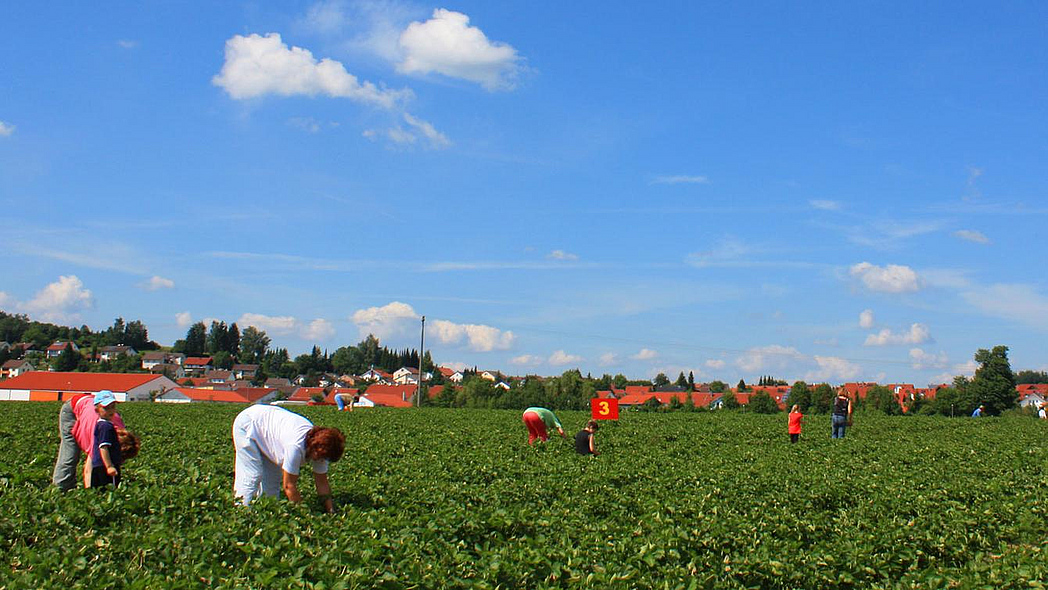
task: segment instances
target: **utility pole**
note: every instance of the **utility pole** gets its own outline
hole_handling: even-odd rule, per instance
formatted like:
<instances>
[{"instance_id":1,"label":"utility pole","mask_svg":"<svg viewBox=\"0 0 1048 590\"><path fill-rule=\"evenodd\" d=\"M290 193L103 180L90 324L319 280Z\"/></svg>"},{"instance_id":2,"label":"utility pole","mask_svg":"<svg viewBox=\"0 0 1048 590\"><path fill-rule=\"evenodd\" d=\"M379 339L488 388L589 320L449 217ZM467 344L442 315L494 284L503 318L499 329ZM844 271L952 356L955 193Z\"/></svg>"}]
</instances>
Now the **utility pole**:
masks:
<instances>
[{"instance_id":1,"label":"utility pole","mask_svg":"<svg viewBox=\"0 0 1048 590\"><path fill-rule=\"evenodd\" d=\"M421 406L421 402L424 394L424 372L423 363L425 348L424 349L425 333L425 318L424 314L421 318L421 337L419 357L419 371L417 392L416 407Z\"/></svg>"}]
</instances>

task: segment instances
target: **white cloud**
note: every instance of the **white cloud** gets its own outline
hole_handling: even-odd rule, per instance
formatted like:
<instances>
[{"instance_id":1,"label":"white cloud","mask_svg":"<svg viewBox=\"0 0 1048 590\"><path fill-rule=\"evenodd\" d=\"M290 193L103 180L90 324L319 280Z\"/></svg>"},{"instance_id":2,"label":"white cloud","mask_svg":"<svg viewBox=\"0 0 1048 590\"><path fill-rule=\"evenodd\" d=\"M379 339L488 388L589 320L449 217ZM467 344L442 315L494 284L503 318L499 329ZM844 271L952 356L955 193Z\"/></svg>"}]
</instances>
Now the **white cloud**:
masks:
<instances>
[{"instance_id":1,"label":"white cloud","mask_svg":"<svg viewBox=\"0 0 1048 590\"><path fill-rule=\"evenodd\" d=\"M308 30L323 34L331 35L340 33L350 21L349 17L345 14L345 7L343 2L336 0L319 2L310 7L301 22L302 26Z\"/></svg>"},{"instance_id":2,"label":"white cloud","mask_svg":"<svg viewBox=\"0 0 1048 590\"><path fill-rule=\"evenodd\" d=\"M861 328L867 329L871 328L874 324L874 314L872 310L866 309L860 313L859 320L859 324Z\"/></svg>"},{"instance_id":3,"label":"white cloud","mask_svg":"<svg viewBox=\"0 0 1048 590\"><path fill-rule=\"evenodd\" d=\"M635 360L648 360L656 358L658 355L657 351L645 348L642 348L639 352L629 357Z\"/></svg>"},{"instance_id":4,"label":"white cloud","mask_svg":"<svg viewBox=\"0 0 1048 590\"><path fill-rule=\"evenodd\" d=\"M947 367L949 363L946 353L942 351L936 354L926 352L919 348L912 348L909 352L911 362L911 366L915 369L920 370L932 368L937 369L942 369Z\"/></svg>"},{"instance_id":5,"label":"white cloud","mask_svg":"<svg viewBox=\"0 0 1048 590\"><path fill-rule=\"evenodd\" d=\"M19 303L15 299L5 292L0 291L0 308L12 309Z\"/></svg>"},{"instance_id":6,"label":"white cloud","mask_svg":"<svg viewBox=\"0 0 1048 590\"><path fill-rule=\"evenodd\" d=\"M302 329L301 334L302 338L308 340L315 342L323 342L329 340L336 335L336 330L330 322L321 318L315 319Z\"/></svg>"},{"instance_id":7,"label":"white cloud","mask_svg":"<svg viewBox=\"0 0 1048 590\"><path fill-rule=\"evenodd\" d=\"M403 112L403 120L408 124L408 128L397 126L381 131L370 129L363 132L364 137L373 141L384 136L388 141L401 147L418 145L423 139L426 147L432 149L442 149L450 146L452 142L444 135L435 129L434 125Z\"/></svg>"},{"instance_id":8,"label":"white cloud","mask_svg":"<svg viewBox=\"0 0 1048 590\"><path fill-rule=\"evenodd\" d=\"M884 267L877 266L866 262L853 265L850 269L851 276L859 279L866 288L872 291L890 293L899 293L917 291L920 287L920 279L915 271L909 267L900 265L888 265Z\"/></svg>"},{"instance_id":9,"label":"white cloud","mask_svg":"<svg viewBox=\"0 0 1048 590\"><path fill-rule=\"evenodd\" d=\"M186 328L192 324L192 317L190 312L186 311L184 312L177 313L175 317L177 325L182 328Z\"/></svg>"},{"instance_id":10,"label":"white cloud","mask_svg":"<svg viewBox=\"0 0 1048 590\"><path fill-rule=\"evenodd\" d=\"M252 326L258 329L274 334L286 335L294 332L298 329L300 324L296 318L292 316L268 316L260 314L250 313L244 313L237 321L238 326L242 329L247 326Z\"/></svg>"},{"instance_id":11,"label":"white cloud","mask_svg":"<svg viewBox=\"0 0 1048 590\"><path fill-rule=\"evenodd\" d=\"M819 368L809 371L805 376L805 381L813 382L824 381L846 381L854 379L860 375L862 370L860 366L847 360L836 357L827 357L815 355L814 359Z\"/></svg>"},{"instance_id":12,"label":"white cloud","mask_svg":"<svg viewBox=\"0 0 1048 590\"><path fill-rule=\"evenodd\" d=\"M776 345L752 348L736 358L735 363L742 370L748 372L759 372L769 370L785 370L791 363L804 359L804 355L794 348Z\"/></svg>"},{"instance_id":13,"label":"white cloud","mask_svg":"<svg viewBox=\"0 0 1048 590\"><path fill-rule=\"evenodd\" d=\"M713 369L722 369L726 364L725 360L713 359L709 359L704 362L706 367Z\"/></svg>"},{"instance_id":14,"label":"white cloud","mask_svg":"<svg viewBox=\"0 0 1048 590\"><path fill-rule=\"evenodd\" d=\"M618 356L614 353L609 352L602 354L599 358L599 364L602 366L609 366L613 365L618 364L619 360Z\"/></svg>"},{"instance_id":15,"label":"white cloud","mask_svg":"<svg viewBox=\"0 0 1048 590\"><path fill-rule=\"evenodd\" d=\"M142 288L149 291L155 291L163 289L171 289L175 287L175 284L173 280L157 276L153 276L147 281L139 285Z\"/></svg>"},{"instance_id":16,"label":"white cloud","mask_svg":"<svg viewBox=\"0 0 1048 590\"><path fill-rule=\"evenodd\" d=\"M74 275L59 277L58 281L49 284L21 307L36 319L55 322L79 320L79 311L93 307L94 303L91 291L83 288L83 283Z\"/></svg>"},{"instance_id":17,"label":"white cloud","mask_svg":"<svg viewBox=\"0 0 1048 590\"><path fill-rule=\"evenodd\" d=\"M989 244L990 240L985 235L978 231L974 230L958 230L953 233L954 236L964 240L982 244Z\"/></svg>"},{"instance_id":18,"label":"white cloud","mask_svg":"<svg viewBox=\"0 0 1048 590\"><path fill-rule=\"evenodd\" d=\"M709 180L706 176L696 175L670 175L666 176L657 176L653 181L654 184L708 184Z\"/></svg>"},{"instance_id":19,"label":"white cloud","mask_svg":"<svg viewBox=\"0 0 1048 590\"><path fill-rule=\"evenodd\" d=\"M433 125L427 122L417 118L405 112L403 115L404 121L429 142L429 146L435 149L439 149L447 147L451 145L451 141L444 135L435 129Z\"/></svg>"},{"instance_id":20,"label":"white cloud","mask_svg":"<svg viewBox=\"0 0 1048 590\"><path fill-rule=\"evenodd\" d=\"M131 49L135 48L139 45L139 41L123 39L116 42L121 47L125 49Z\"/></svg>"},{"instance_id":21,"label":"white cloud","mask_svg":"<svg viewBox=\"0 0 1048 590\"><path fill-rule=\"evenodd\" d=\"M15 126L0 120L0 137L6 137L11 136L14 132L16 128Z\"/></svg>"},{"instance_id":22,"label":"white cloud","mask_svg":"<svg viewBox=\"0 0 1048 590\"><path fill-rule=\"evenodd\" d=\"M246 36L236 35L226 41L225 61L220 73L212 78L212 83L224 89L232 99L241 100L273 94L284 96L304 95L313 97L319 95L349 99L389 109L412 96L409 90L397 91L379 87L370 82L359 82L356 76L348 73L340 62L327 58L317 61L309 50L298 47L289 47L283 43L278 33L270 33L263 37L257 34Z\"/></svg>"},{"instance_id":23,"label":"white cloud","mask_svg":"<svg viewBox=\"0 0 1048 590\"><path fill-rule=\"evenodd\" d=\"M557 350L549 357L548 362L551 365L556 366L560 366L579 363L583 361L583 357L566 353L564 350Z\"/></svg>"},{"instance_id":24,"label":"white cloud","mask_svg":"<svg viewBox=\"0 0 1048 590\"><path fill-rule=\"evenodd\" d=\"M836 211L841 209L841 205L839 202L831 200L810 200L809 203L811 207L819 210Z\"/></svg>"},{"instance_id":25,"label":"white cloud","mask_svg":"<svg viewBox=\"0 0 1048 590\"><path fill-rule=\"evenodd\" d=\"M558 249L551 252L547 255L547 259L559 260L574 261L579 259L578 255L561 250Z\"/></svg>"},{"instance_id":26,"label":"white cloud","mask_svg":"<svg viewBox=\"0 0 1048 590\"><path fill-rule=\"evenodd\" d=\"M486 352L494 350L506 350L512 347L516 336L510 331L503 331L487 325L467 324L458 324L445 320L434 320L432 323L438 339L445 344L457 344L465 340L471 350L482 352Z\"/></svg>"},{"instance_id":27,"label":"white cloud","mask_svg":"<svg viewBox=\"0 0 1048 590\"><path fill-rule=\"evenodd\" d=\"M349 319L357 326L362 337L372 333L381 340L402 334L413 324L420 319L420 315L416 313L410 305L395 301L383 306L357 310Z\"/></svg>"},{"instance_id":28,"label":"white cloud","mask_svg":"<svg viewBox=\"0 0 1048 590\"><path fill-rule=\"evenodd\" d=\"M438 7L429 21L411 23L400 35L399 46L404 59L396 66L399 72L409 74L421 74L436 73L481 84L486 90L512 89L521 70L521 59L513 47L505 43L491 42L479 28L469 26L469 16Z\"/></svg>"},{"instance_id":29,"label":"white cloud","mask_svg":"<svg viewBox=\"0 0 1048 590\"><path fill-rule=\"evenodd\" d=\"M942 383L951 384L955 376L962 376L972 377L979 366L974 360L970 359L965 363L953 365L952 370L935 376L932 379L933 383L938 384Z\"/></svg>"},{"instance_id":30,"label":"white cloud","mask_svg":"<svg viewBox=\"0 0 1048 590\"><path fill-rule=\"evenodd\" d=\"M435 319L427 324L427 333L432 334L440 343L454 345L465 343L472 351L485 352L510 349L517 338L511 331L504 331L490 326L477 324L459 324L445 320ZM372 334L381 339L401 335L416 328L420 315L408 304L394 301L384 306L358 310L349 319L358 326L361 336Z\"/></svg>"},{"instance_id":31,"label":"white cloud","mask_svg":"<svg viewBox=\"0 0 1048 590\"><path fill-rule=\"evenodd\" d=\"M908 333L895 334L891 330L886 328L875 334L868 335L864 343L865 346L879 346L909 344L920 344L930 340L930 333L929 329L926 325L919 323L915 323L910 326Z\"/></svg>"},{"instance_id":32,"label":"white cloud","mask_svg":"<svg viewBox=\"0 0 1048 590\"><path fill-rule=\"evenodd\" d=\"M544 359L534 355L526 354L511 358L510 363L515 365L526 366L534 366L542 364Z\"/></svg>"},{"instance_id":33,"label":"white cloud","mask_svg":"<svg viewBox=\"0 0 1048 590\"><path fill-rule=\"evenodd\" d=\"M1048 331L1048 298L1036 291L1032 286L1024 284L994 284L987 287L975 289L962 293L962 297L969 303L987 315L1011 320L1021 324Z\"/></svg>"}]
</instances>

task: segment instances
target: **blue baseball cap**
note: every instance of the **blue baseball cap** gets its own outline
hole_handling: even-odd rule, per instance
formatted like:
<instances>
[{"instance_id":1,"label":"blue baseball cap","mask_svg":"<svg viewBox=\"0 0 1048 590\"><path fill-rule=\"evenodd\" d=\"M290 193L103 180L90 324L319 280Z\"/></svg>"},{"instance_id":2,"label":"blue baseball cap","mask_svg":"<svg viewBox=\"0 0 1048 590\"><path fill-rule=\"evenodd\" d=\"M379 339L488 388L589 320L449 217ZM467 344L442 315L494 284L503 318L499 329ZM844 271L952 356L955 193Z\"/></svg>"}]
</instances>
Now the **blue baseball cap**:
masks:
<instances>
[{"instance_id":1,"label":"blue baseball cap","mask_svg":"<svg viewBox=\"0 0 1048 590\"><path fill-rule=\"evenodd\" d=\"M101 390L95 394L94 399L94 404L97 405L107 406L117 401L112 391L108 390Z\"/></svg>"}]
</instances>

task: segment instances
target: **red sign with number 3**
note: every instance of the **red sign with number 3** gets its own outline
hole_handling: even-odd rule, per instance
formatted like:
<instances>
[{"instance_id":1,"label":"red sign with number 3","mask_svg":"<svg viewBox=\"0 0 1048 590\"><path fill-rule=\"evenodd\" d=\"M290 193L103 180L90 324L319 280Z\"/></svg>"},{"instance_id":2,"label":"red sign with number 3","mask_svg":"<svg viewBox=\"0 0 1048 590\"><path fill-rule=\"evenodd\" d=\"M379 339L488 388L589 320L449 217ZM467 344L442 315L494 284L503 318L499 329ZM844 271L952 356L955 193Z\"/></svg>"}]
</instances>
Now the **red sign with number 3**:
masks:
<instances>
[{"instance_id":1,"label":"red sign with number 3","mask_svg":"<svg viewBox=\"0 0 1048 590\"><path fill-rule=\"evenodd\" d=\"M613 398L596 398L591 400L591 412L593 420L618 420L619 414L618 400Z\"/></svg>"}]
</instances>

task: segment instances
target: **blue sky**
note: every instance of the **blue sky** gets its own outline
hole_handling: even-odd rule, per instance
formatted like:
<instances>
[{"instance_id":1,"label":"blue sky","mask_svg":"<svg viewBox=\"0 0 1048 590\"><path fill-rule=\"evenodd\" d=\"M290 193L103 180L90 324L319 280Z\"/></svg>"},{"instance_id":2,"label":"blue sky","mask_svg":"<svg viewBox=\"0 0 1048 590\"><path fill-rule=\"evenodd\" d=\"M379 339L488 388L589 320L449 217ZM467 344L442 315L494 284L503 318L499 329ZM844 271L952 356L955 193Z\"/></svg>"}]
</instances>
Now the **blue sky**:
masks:
<instances>
[{"instance_id":1,"label":"blue sky","mask_svg":"<svg viewBox=\"0 0 1048 590\"><path fill-rule=\"evenodd\" d=\"M642 377L693 370L698 380L752 381L764 373L787 379L931 383L972 372L973 351L1005 343L1015 368L1047 369L1048 286L1042 273L1048 204L1047 7L1034 3L856 3L817 6L756 3L459 2L455 4L331 1L294 3L126 3L100 8L72 2L8 6L0 27L6 46L0 61L0 198L7 220L0 265L0 308L48 321L104 328L118 315L144 321L162 345L183 336L189 322L214 318L258 326L293 353L356 343L370 330L392 347L418 346L419 315L427 316L427 344L439 362L522 373L558 374L569 368Z\"/></svg>"}]
</instances>

